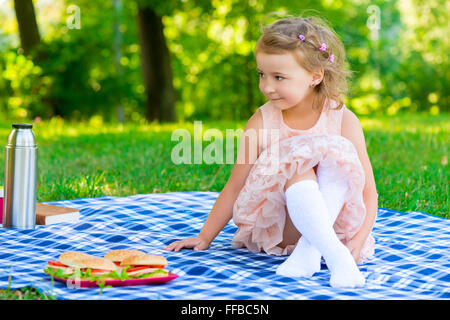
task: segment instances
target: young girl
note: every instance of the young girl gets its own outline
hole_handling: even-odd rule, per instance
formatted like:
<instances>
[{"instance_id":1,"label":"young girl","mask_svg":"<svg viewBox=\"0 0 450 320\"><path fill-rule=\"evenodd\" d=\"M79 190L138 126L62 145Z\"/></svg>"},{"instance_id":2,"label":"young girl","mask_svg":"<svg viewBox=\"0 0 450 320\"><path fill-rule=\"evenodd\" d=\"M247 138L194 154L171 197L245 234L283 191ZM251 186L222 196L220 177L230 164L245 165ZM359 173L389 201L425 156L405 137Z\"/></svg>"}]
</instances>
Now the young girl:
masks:
<instances>
[{"instance_id":1,"label":"young girl","mask_svg":"<svg viewBox=\"0 0 450 320\"><path fill-rule=\"evenodd\" d=\"M346 89L345 51L342 44L333 31L320 19L313 17L303 18L299 17L279 20L265 27L256 45L256 59L260 80L259 89L269 101L259 108L246 124L243 137L253 132L264 133L248 143L242 138L236 162L228 181L216 201L202 229L197 237L171 243L164 249L177 251L183 248L206 249L232 217L238 228L232 242L233 247L245 247L254 252L264 251L269 254L280 255L291 254L277 269L276 274L294 277L309 277L320 270L322 255L331 273L330 285L334 287L360 287L366 283L355 262L361 263L373 255L374 241L371 232L377 213L377 192L371 165L366 149L364 136L359 120L342 102ZM277 133L268 137L268 131ZM277 170L272 170L275 162Z\"/></svg>"}]
</instances>

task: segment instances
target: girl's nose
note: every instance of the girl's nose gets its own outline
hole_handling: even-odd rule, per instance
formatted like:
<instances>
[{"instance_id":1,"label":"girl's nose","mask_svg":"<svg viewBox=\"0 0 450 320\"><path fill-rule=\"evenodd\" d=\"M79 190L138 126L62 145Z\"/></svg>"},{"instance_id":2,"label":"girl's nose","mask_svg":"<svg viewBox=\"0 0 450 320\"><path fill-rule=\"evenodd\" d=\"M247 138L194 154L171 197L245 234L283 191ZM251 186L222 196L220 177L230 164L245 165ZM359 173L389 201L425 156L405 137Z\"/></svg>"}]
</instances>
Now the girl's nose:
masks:
<instances>
[{"instance_id":1,"label":"girl's nose","mask_svg":"<svg viewBox=\"0 0 450 320\"><path fill-rule=\"evenodd\" d=\"M274 87L268 84L264 84L266 85L262 85L261 88L262 92L266 94L271 94L275 92Z\"/></svg>"}]
</instances>

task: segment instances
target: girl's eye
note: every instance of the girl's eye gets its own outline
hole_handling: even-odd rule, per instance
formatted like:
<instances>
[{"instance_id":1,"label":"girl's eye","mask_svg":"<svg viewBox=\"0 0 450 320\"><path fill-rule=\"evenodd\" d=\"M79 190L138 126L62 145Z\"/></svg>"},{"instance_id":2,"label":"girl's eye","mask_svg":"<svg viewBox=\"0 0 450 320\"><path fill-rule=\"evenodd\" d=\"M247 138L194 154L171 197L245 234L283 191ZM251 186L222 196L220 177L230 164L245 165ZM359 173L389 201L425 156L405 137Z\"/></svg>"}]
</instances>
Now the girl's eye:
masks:
<instances>
[{"instance_id":1,"label":"girl's eye","mask_svg":"<svg viewBox=\"0 0 450 320\"><path fill-rule=\"evenodd\" d=\"M281 76L275 76L275 79L279 81L283 80L284 78ZM260 72L258 72L258 74L260 78L264 78L265 77L264 73Z\"/></svg>"}]
</instances>

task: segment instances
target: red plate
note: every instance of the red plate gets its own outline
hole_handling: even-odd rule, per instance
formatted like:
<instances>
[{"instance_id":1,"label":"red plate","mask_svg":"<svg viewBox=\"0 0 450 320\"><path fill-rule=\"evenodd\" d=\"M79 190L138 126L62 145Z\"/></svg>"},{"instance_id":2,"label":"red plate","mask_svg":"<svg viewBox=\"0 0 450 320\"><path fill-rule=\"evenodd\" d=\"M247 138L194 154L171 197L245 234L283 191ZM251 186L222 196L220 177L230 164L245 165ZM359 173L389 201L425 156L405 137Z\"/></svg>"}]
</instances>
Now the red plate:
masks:
<instances>
[{"instance_id":1,"label":"red plate","mask_svg":"<svg viewBox=\"0 0 450 320\"><path fill-rule=\"evenodd\" d=\"M137 279L133 279L119 280L121 279L113 280L105 280L105 286L128 286L145 285L149 285L165 283L173 280L179 276L170 272L169 275L164 277L143 278ZM97 281L83 280L68 279L53 277L55 280L66 283L68 287L76 288L80 288L98 287Z\"/></svg>"}]
</instances>

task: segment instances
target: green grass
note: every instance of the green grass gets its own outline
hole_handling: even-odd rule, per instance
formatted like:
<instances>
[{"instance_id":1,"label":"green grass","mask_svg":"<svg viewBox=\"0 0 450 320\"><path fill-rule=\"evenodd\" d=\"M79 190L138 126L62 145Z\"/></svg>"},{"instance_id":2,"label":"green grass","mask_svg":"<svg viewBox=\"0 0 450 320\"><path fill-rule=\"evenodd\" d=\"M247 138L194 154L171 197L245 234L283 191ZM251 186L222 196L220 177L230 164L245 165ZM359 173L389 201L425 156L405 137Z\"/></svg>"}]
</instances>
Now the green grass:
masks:
<instances>
[{"instance_id":1,"label":"green grass","mask_svg":"<svg viewBox=\"0 0 450 320\"><path fill-rule=\"evenodd\" d=\"M450 218L449 201L449 170L448 165L450 137L450 114L435 116L424 114L409 114L392 117L385 116L374 118L360 117L366 138L366 143L374 172L379 198L379 207L388 208L400 211L420 211L446 218Z\"/></svg>"},{"instance_id":2,"label":"green grass","mask_svg":"<svg viewBox=\"0 0 450 320\"><path fill-rule=\"evenodd\" d=\"M181 191L221 191L232 170L233 164L185 164L175 165L171 159L171 150L179 141L171 141L172 132L179 128L187 128L194 138L192 123L138 125L134 124L70 123L57 118L33 125L39 149L38 178L38 201L59 200L109 195L114 196ZM400 211L420 211L450 219L448 199L449 172L448 167L449 149L450 115L404 114L395 116L359 117L365 133L367 147L373 168L379 196L379 207L388 208ZM225 129L243 129L245 121L237 122L203 122L203 133L210 128L217 128L225 135ZM11 123L3 121L0 125L0 140L5 146L11 129ZM20 295L16 290L10 291L0 290L0 299ZM43 298L39 293L32 294L33 288L24 289L29 294L20 296L35 299ZM0 163L4 163L4 152L0 152ZM4 168L0 173L1 182L4 178ZM203 148L211 142L203 140ZM237 151L237 141L235 141L235 159Z\"/></svg>"}]
</instances>

